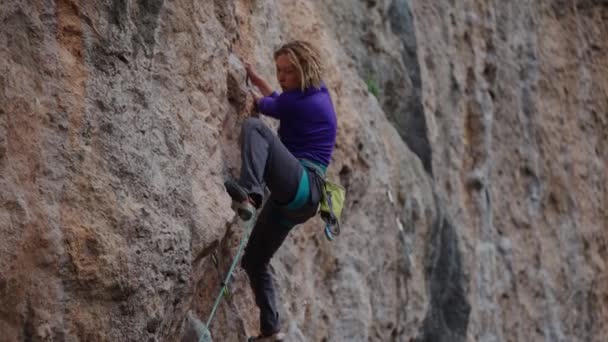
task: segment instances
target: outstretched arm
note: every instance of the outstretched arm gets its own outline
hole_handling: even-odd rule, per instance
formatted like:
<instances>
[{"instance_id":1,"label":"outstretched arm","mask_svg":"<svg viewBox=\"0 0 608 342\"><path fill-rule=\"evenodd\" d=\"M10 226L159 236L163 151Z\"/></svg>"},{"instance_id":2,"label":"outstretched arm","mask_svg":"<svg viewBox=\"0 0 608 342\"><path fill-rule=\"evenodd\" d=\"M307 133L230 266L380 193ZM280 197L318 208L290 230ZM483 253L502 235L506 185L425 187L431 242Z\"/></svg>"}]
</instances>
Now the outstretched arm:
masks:
<instances>
[{"instance_id":1,"label":"outstretched arm","mask_svg":"<svg viewBox=\"0 0 608 342\"><path fill-rule=\"evenodd\" d=\"M255 71L250 63L245 63L245 67L247 74L249 77L251 81L259 90L264 96L269 96L272 94L273 90L271 86Z\"/></svg>"}]
</instances>

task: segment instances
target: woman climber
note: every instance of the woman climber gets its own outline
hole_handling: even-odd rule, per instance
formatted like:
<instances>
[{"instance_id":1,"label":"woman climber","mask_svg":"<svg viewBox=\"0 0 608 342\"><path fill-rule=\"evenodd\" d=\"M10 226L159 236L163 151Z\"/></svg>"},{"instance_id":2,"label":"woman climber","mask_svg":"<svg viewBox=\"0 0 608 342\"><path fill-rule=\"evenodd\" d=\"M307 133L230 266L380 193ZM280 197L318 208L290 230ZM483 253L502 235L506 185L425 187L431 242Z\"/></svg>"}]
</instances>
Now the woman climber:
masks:
<instances>
[{"instance_id":1,"label":"woman climber","mask_svg":"<svg viewBox=\"0 0 608 342\"><path fill-rule=\"evenodd\" d=\"M258 118L250 117L243 124L241 134L242 163L239 181L227 181L225 185L239 216L245 220L252 218L263 201L265 186L270 190L270 195L257 219L242 260L242 265L248 276L260 314L260 336L250 337L248 341L282 341L285 335L280 332L281 328L269 262L294 226L303 223L316 214L321 197L323 177L330 162L336 139L337 120L329 92L322 80L322 65L319 53L311 44L301 41L293 41L282 46L274 54L277 78L283 93L278 94L250 65L246 64L247 75L264 96L255 99L255 105L260 113L279 120L278 136Z\"/></svg>"}]
</instances>

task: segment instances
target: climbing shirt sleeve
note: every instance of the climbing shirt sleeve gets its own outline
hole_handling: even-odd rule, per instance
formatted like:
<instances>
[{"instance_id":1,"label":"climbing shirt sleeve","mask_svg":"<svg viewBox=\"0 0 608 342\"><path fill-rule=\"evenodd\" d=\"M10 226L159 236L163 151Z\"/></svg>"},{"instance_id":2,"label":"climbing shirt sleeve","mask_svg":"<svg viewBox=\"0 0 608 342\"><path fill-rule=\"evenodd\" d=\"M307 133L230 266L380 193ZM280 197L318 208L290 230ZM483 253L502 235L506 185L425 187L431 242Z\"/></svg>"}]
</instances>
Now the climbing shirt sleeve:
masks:
<instances>
[{"instance_id":1,"label":"climbing shirt sleeve","mask_svg":"<svg viewBox=\"0 0 608 342\"><path fill-rule=\"evenodd\" d=\"M259 111L263 114L280 120L280 113L278 109L278 101L279 95L275 90L273 93L260 99L257 104Z\"/></svg>"}]
</instances>

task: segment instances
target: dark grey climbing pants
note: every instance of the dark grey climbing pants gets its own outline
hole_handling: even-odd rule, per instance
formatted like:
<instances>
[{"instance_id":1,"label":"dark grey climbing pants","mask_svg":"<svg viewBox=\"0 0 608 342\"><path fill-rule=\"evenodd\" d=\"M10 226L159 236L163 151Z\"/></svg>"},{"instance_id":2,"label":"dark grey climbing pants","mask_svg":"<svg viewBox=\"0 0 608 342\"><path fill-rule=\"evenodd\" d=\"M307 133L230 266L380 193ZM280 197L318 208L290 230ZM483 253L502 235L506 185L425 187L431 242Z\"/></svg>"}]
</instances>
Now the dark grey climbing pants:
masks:
<instances>
[{"instance_id":1,"label":"dark grey climbing pants","mask_svg":"<svg viewBox=\"0 0 608 342\"><path fill-rule=\"evenodd\" d=\"M253 229L242 260L242 265L248 275L257 305L260 310L260 330L263 335L270 335L280 330L280 322L276 303L274 286L271 271L270 260L281 245L294 225L302 223L315 215L320 198L322 181L311 170L304 176L309 177L310 189L310 196L302 208L291 210L285 207L296 194L304 168L297 159L286 148L274 132L256 118L248 118L243 125L241 136L242 140L242 166L240 183L247 191L263 196L265 184L270 190L270 196L263 208Z\"/></svg>"},{"instance_id":2,"label":"dark grey climbing pants","mask_svg":"<svg viewBox=\"0 0 608 342\"><path fill-rule=\"evenodd\" d=\"M265 187L267 185L276 201L283 204L289 202L296 193L302 171L302 167L300 163L282 143L276 134L258 118L250 117L242 124L241 139L241 159L242 157L240 184L250 194L255 194L262 199Z\"/></svg>"}]
</instances>

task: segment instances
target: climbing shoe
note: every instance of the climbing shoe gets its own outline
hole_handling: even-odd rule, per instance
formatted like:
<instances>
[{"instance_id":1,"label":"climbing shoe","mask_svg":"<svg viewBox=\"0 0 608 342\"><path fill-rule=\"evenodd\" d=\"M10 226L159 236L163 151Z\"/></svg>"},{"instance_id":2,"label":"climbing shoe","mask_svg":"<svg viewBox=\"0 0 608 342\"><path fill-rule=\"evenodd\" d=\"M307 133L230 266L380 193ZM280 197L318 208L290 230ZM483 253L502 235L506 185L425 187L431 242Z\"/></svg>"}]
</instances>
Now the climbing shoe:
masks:
<instances>
[{"instance_id":1,"label":"climbing shoe","mask_svg":"<svg viewBox=\"0 0 608 342\"><path fill-rule=\"evenodd\" d=\"M245 190L235 181L231 180L227 180L224 184L226 189L228 193L232 199L232 209L236 211L240 218L246 221L252 218L256 211L256 207L255 203L249 196Z\"/></svg>"},{"instance_id":2,"label":"climbing shoe","mask_svg":"<svg viewBox=\"0 0 608 342\"><path fill-rule=\"evenodd\" d=\"M248 342L284 342L285 340L285 334L279 332L272 335L266 336L261 335L256 337L249 337Z\"/></svg>"}]
</instances>

